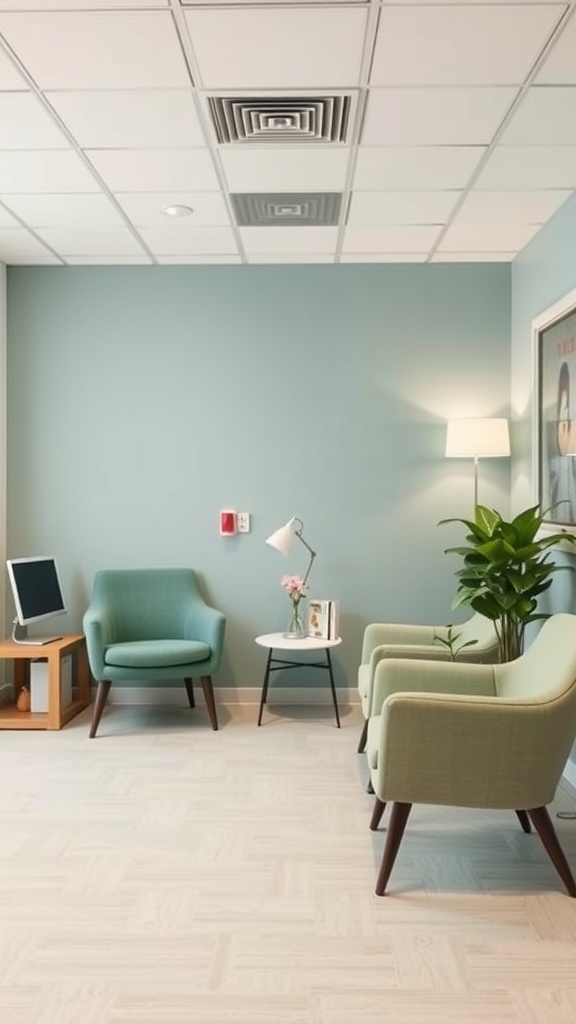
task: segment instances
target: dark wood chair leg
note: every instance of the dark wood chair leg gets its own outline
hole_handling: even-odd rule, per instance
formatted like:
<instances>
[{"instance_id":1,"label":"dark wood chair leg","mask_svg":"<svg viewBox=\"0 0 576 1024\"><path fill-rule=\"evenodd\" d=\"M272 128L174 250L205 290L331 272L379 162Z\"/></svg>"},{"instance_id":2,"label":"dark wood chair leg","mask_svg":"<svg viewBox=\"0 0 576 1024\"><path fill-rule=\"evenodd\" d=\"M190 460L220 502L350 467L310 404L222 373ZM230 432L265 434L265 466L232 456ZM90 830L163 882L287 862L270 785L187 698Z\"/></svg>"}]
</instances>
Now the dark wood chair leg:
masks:
<instances>
[{"instance_id":1,"label":"dark wood chair leg","mask_svg":"<svg viewBox=\"0 0 576 1024\"><path fill-rule=\"evenodd\" d=\"M376 798L369 828L373 831L377 830L386 807L386 803L381 801L377 796Z\"/></svg>"},{"instance_id":2,"label":"dark wood chair leg","mask_svg":"<svg viewBox=\"0 0 576 1024\"><path fill-rule=\"evenodd\" d=\"M366 791L369 795L374 795L374 789L372 784L371 779L369 779L367 784Z\"/></svg>"},{"instance_id":3,"label":"dark wood chair leg","mask_svg":"<svg viewBox=\"0 0 576 1024\"><path fill-rule=\"evenodd\" d=\"M95 736L109 693L111 682L106 680L99 680L94 706L89 738L93 738Z\"/></svg>"},{"instance_id":4,"label":"dark wood chair leg","mask_svg":"<svg viewBox=\"0 0 576 1024\"><path fill-rule=\"evenodd\" d=\"M368 720L365 720L360 738L357 749L357 753L363 753L365 749L367 736L368 726Z\"/></svg>"},{"instance_id":5,"label":"dark wood chair leg","mask_svg":"<svg viewBox=\"0 0 576 1024\"><path fill-rule=\"evenodd\" d=\"M530 819L527 811L523 810L517 810L516 814L523 830L525 833L530 834L532 830L531 829Z\"/></svg>"},{"instance_id":6,"label":"dark wood chair leg","mask_svg":"<svg viewBox=\"0 0 576 1024\"><path fill-rule=\"evenodd\" d=\"M201 676L201 682L204 696L210 719L212 727L214 731L218 731L218 726L214 694L212 681L210 676Z\"/></svg>"},{"instance_id":7,"label":"dark wood chair leg","mask_svg":"<svg viewBox=\"0 0 576 1024\"><path fill-rule=\"evenodd\" d=\"M384 895L387 883L394 865L397 853L402 840L408 818L412 807L412 803L395 802L392 808L385 847L381 865L376 884L375 893L379 896Z\"/></svg>"},{"instance_id":8,"label":"dark wood chair leg","mask_svg":"<svg viewBox=\"0 0 576 1024\"><path fill-rule=\"evenodd\" d=\"M565 885L570 897L576 897L576 883L570 867L563 851L546 807L528 809L528 814L552 862Z\"/></svg>"},{"instance_id":9,"label":"dark wood chair leg","mask_svg":"<svg viewBox=\"0 0 576 1024\"><path fill-rule=\"evenodd\" d=\"M184 681L189 702L189 706L194 709L195 703L193 688L193 680L190 678L185 678Z\"/></svg>"}]
</instances>

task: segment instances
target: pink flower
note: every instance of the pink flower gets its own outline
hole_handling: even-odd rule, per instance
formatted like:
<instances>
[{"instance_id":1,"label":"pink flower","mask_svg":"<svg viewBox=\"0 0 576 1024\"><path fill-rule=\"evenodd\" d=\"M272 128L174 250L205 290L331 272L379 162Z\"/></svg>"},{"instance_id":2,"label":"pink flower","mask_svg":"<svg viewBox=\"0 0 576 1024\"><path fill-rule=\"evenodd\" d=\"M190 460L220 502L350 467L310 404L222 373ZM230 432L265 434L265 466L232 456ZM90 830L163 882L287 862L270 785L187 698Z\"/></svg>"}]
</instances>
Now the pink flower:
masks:
<instances>
[{"instance_id":1,"label":"pink flower","mask_svg":"<svg viewBox=\"0 0 576 1024\"><path fill-rule=\"evenodd\" d=\"M298 602L302 597L306 595L307 589L307 585L301 577L297 575L284 575L281 579L281 587L286 590L292 600Z\"/></svg>"}]
</instances>

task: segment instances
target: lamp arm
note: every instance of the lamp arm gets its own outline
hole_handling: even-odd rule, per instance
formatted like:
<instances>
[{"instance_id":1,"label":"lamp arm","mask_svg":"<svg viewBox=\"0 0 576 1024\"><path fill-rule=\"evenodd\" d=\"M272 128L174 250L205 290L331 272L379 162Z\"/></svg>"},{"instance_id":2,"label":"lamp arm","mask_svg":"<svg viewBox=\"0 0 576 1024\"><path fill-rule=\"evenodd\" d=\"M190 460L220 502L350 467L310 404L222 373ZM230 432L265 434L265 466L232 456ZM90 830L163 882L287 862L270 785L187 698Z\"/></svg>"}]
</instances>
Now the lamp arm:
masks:
<instances>
[{"instance_id":1,"label":"lamp arm","mask_svg":"<svg viewBox=\"0 0 576 1024\"><path fill-rule=\"evenodd\" d=\"M309 577L313 562L316 556L316 553L302 536L303 522L297 517L295 517L299 525L295 532L295 534L308 551L310 555L310 559L306 573L303 582L303 586L305 586Z\"/></svg>"}]
</instances>

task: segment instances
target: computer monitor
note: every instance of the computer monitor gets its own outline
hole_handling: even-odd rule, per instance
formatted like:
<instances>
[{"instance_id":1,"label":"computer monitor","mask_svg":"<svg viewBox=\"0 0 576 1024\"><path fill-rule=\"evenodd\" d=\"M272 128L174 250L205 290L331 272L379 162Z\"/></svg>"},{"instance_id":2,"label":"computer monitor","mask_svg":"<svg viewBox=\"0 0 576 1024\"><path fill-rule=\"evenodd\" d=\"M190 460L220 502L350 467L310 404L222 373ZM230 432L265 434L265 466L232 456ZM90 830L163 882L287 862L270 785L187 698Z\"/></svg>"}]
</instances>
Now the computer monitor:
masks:
<instances>
[{"instance_id":1,"label":"computer monitor","mask_svg":"<svg viewBox=\"0 0 576 1024\"><path fill-rule=\"evenodd\" d=\"M17 617L14 621L13 639L17 642L43 644L60 637L46 637L28 638L26 626L67 612L60 584L55 557L42 556L11 559L7 560L7 569L16 608Z\"/></svg>"}]
</instances>

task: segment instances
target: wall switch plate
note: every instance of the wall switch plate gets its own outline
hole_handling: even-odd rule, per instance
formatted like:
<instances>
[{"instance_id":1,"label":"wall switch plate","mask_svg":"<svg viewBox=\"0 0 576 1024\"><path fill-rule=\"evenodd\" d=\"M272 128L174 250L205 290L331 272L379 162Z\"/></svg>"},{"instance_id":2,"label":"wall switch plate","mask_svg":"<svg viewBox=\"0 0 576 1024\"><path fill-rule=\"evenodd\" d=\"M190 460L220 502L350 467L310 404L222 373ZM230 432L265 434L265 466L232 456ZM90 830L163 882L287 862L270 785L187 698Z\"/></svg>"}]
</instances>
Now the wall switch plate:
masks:
<instances>
[{"instance_id":1,"label":"wall switch plate","mask_svg":"<svg viewBox=\"0 0 576 1024\"><path fill-rule=\"evenodd\" d=\"M237 529L239 533L249 533L251 528L251 524L250 522L251 518L250 513L244 512L240 512L236 514Z\"/></svg>"}]
</instances>

